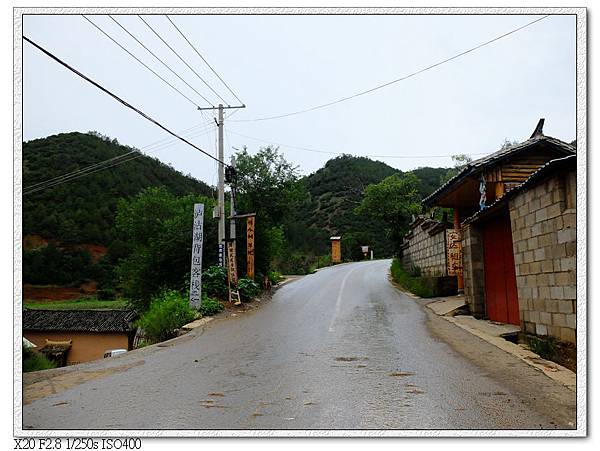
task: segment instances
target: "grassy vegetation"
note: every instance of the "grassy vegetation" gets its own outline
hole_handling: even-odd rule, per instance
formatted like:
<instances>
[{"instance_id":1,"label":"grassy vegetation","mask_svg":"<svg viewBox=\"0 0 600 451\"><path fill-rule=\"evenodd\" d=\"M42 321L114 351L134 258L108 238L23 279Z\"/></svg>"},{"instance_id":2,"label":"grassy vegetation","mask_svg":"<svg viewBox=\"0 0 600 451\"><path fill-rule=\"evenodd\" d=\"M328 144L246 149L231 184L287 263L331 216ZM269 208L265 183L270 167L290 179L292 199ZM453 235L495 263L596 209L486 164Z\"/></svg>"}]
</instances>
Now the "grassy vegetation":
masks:
<instances>
[{"instance_id":1,"label":"grassy vegetation","mask_svg":"<svg viewBox=\"0 0 600 451\"><path fill-rule=\"evenodd\" d=\"M51 361L42 354L41 353L28 348L23 348L23 372L27 372L36 371L55 368L57 366L55 362Z\"/></svg>"},{"instance_id":2,"label":"grassy vegetation","mask_svg":"<svg viewBox=\"0 0 600 451\"><path fill-rule=\"evenodd\" d=\"M391 267L391 273L394 280L396 282L403 288L416 295L425 298L434 296L434 291L426 279L414 274L410 274L404 270L400 262L397 258L394 258Z\"/></svg>"},{"instance_id":3,"label":"grassy vegetation","mask_svg":"<svg viewBox=\"0 0 600 451\"><path fill-rule=\"evenodd\" d=\"M91 297L80 298L80 299L60 301L43 301L25 300L24 305L25 308L33 309L56 310L78 310L101 309L114 309L119 310L127 308L128 304L128 301L124 299L108 300L101 300Z\"/></svg>"},{"instance_id":4,"label":"grassy vegetation","mask_svg":"<svg viewBox=\"0 0 600 451\"><path fill-rule=\"evenodd\" d=\"M148 341L154 343L163 341L175 337L179 328L196 318L197 314L190 306L189 301L187 297L174 290L163 290L160 294L154 297L151 301L149 309L142 314L141 318L137 321L137 325L142 328Z\"/></svg>"}]
</instances>

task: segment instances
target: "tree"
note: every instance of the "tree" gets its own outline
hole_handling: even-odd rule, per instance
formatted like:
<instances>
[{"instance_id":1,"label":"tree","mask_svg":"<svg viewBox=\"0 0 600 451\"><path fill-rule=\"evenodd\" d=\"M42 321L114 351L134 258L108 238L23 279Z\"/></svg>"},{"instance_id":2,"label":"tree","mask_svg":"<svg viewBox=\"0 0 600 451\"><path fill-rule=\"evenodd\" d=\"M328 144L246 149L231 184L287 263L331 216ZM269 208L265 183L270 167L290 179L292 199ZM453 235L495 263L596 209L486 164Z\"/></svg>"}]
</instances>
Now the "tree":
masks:
<instances>
[{"instance_id":1,"label":"tree","mask_svg":"<svg viewBox=\"0 0 600 451\"><path fill-rule=\"evenodd\" d=\"M356 211L361 214L371 218L382 220L385 224L385 231L394 246L394 252L398 254L403 236L407 231L413 215L420 213L419 181L417 177L412 174L400 175L396 174L386 178L378 184L369 185L366 189L364 198Z\"/></svg>"},{"instance_id":2,"label":"tree","mask_svg":"<svg viewBox=\"0 0 600 451\"><path fill-rule=\"evenodd\" d=\"M284 238L281 226L289 213L296 196L297 168L290 164L277 149L269 146L262 148L254 155L250 155L246 148L236 154L236 159L238 203L236 210L240 213L256 212L255 247L255 263L257 271L265 275L270 268L274 258L282 252ZM245 247L245 237L241 235L239 241L238 249Z\"/></svg>"},{"instance_id":3,"label":"tree","mask_svg":"<svg viewBox=\"0 0 600 451\"><path fill-rule=\"evenodd\" d=\"M162 289L184 289L187 285L191 262L193 211L193 203L205 203L203 268L217 262L216 245L217 241L216 222L209 218L214 202L206 197L191 195L178 197L170 193L163 187L145 189L132 199L122 199L119 203L115 222L120 246L119 253L126 256L118 261L116 271L121 286L125 295L134 301L135 305L142 311L147 308L152 297Z\"/></svg>"},{"instance_id":4,"label":"tree","mask_svg":"<svg viewBox=\"0 0 600 451\"><path fill-rule=\"evenodd\" d=\"M451 156L454 164L453 168L448 169L446 173L440 177L440 186L446 183L461 172L467 165L474 160L468 155L464 154L459 154Z\"/></svg>"}]
</instances>

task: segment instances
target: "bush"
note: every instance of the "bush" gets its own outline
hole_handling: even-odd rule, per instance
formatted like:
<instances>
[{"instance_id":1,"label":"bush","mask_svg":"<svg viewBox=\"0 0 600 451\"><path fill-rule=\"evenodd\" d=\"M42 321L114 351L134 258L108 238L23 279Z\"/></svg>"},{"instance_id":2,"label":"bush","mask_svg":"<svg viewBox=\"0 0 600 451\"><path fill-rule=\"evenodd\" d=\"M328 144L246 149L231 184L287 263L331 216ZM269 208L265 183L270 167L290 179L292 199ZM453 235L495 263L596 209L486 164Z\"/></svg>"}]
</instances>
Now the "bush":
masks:
<instances>
[{"instance_id":1,"label":"bush","mask_svg":"<svg viewBox=\"0 0 600 451\"><path fill-rule=\"evenodd\" d=\"M213 298L203 297L201 306L198 311L204 316L211 316L216 314L220 312L224 309L224 305L218 300Z\"/></svg>"},{"instance_id":2,"label":"bush","mask_svg":"<svg viewBox=\"0 0 600 451\"><path fill-rule=\"evenodd\" d=\"M144 331L146 338L153 342L160 342L176 336L176 331L182 326L191 321L196 317L196 313L190 306L187 296L183 296L178 292L174 290L163 290L160 294L151 300L150 307L141 317L137 322L137 326L141 327Z\"/></svg>"},{"instance_id":3,"label":"bush","mask_svg":"<svg viewBox=\"0 0 600 451\"><path fill-rule=\"evenodd\" d=\"M110 288L101 288L103 289L98 289L97 294L98 299L101 300L111 300L115 299L117 294L115 290Z\"/></svg>"},{"instance_id":4,"label":"bush","mask_svg":"<svg viewBox=\"0 0 600 451\"><path fill-rule=\"evenodd\" d=\"M414 294L423 298L432 297L435 295L433 289L425 278L412 276L404 270L400 262L397 258L394 258L391 266L391 273L394 280L402 287ZM416 273L413 267L413 273Z\"/></svg>"},{"instance_id":5,"label":"bush","mask_svg":"<svg viewBox=\"0 0 600 451\"><path fill-rule=\"evenodd\" d=\"M217 265L207 268L202 275L202 291L209 297L218 297L222 299L226 298L228 294L227 279L227 272L225 268Z\"/></svg>"},{"instance_id":6,"label":"bush","mask_svg":"<svg viewBox=\"0 0 600 451\"><path fill-rule=\"evenodd\" d=\"M23 350L23 372L27 372L43 370L49 369L56 368L57 364L46 357L42 354L32 349L24 347Z\"/></svg>"},{"instance_id":7,"label":"bush","mask_svg":"<svg viewBox=\"0 0 600 451\"><path fill-rule=\"evenodd\" d=\"M260 288L258 284L251 279L246 278L238 279L238 290L242 301L248 301L257 296L260 292Z\"/></svg>"},{"instance_id":8,"label":"bush","mask_svg":"<svg viewBox=\"0 0 600 451\"><path fill-rule=\"evenodd\" d=\"M268 273L268 277L272 285L275 285L280 282L283 278L281 273L277 271L269 271Z\"/></svg>"}]
</instances>

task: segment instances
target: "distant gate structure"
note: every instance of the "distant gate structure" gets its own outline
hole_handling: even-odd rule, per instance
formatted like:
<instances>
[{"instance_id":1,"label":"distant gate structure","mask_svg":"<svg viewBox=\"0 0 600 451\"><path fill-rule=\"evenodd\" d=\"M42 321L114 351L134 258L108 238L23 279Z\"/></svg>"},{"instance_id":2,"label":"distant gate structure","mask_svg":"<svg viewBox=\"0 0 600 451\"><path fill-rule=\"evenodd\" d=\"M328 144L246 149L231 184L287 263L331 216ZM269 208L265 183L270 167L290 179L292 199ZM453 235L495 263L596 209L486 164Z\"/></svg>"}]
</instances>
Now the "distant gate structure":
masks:
<instances>
[{"instance_id":1,"label":"distant gate structure","mask_svg":"<svg viewBox=\"0 0 600 451\"><path fill-rule=\"evenodd\" d=\"M331 249L332 263L340 263L341 261L341 236L332 236L331 238L330 236L331 244L332 248Z\"/></svg>"}]
</instances>

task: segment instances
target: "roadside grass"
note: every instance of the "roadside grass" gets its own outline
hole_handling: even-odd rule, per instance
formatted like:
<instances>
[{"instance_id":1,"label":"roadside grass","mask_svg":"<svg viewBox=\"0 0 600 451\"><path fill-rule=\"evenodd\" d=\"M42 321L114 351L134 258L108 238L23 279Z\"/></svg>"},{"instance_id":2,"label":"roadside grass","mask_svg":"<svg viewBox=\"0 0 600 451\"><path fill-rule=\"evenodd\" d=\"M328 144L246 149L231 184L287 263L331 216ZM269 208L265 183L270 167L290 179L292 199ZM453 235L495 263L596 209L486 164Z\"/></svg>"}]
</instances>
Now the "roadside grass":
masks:
<instances>
[{"instance_id":1,"label":"roadside grass","mask_svg":"<svg viewBox=\"0 0 600 451\"><path fill-rule=\"evenodd\" d=\"M434 291L430 285L428 284L426 279L418 276L414 276L405 271L397 258L394 258L391 267L391 273L394 280L396 282L403 288L416 295L424 298L433 297L434 295Z\"/></svg>"},{"instance_id":2,"label":"roadside grass","mask_svg":"<svg viewBox=\"0 0 600 451\"><path fill-rule=\"evenodd\" d=\"M57 364L45 357L42 353L28 349L29 348L23 348L23 372L29 372L42 370L56 368Z\"/></svg>"},{"instance_id":3,"label":"roadside grass","mask_svg":"<svg viewBox=\"0 0 600 451\"><path fill-rule=\"evenodd\" d=\"M93 297L83 297L78 299L61 301L44 301L24 300L24 307L30 309L59 310L78 310L101 309L107 309L122 310L128 308L128 302L126 299L106 300L99 300Z\"/></svg>"}]
</instances>

